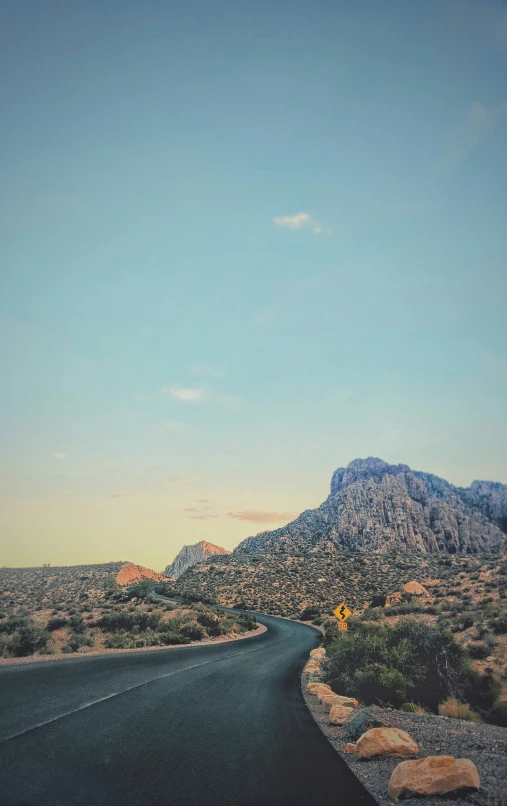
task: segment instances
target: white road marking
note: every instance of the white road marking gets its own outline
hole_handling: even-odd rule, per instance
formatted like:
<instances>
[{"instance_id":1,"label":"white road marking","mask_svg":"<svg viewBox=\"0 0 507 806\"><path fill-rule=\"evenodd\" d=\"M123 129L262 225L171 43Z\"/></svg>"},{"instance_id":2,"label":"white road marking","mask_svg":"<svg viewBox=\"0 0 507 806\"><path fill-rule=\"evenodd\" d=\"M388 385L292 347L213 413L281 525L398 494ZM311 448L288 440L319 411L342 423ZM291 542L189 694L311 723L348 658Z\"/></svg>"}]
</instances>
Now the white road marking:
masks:
<instances>
[{"instance_id":1,"label":"white road marking","mask_svg":"<svg viewBox=\"0 0 507 806\"><path fill-rule=\"evenodd\" d=\"M283 642L287 640L294 634L294 629L289 636L266 646L257 647L257 648L241 652L234 653L221 658L217 658L158 676L134 685L84 704L76 708L52 718L36 724L30 727L6 737L0 740L0 744L7 742L62 719L84 710L102 702L109 700L128 692L157 681L163 679L197 668L201 667L239 656L259 651Z\"/></svg>"}]
</instances>

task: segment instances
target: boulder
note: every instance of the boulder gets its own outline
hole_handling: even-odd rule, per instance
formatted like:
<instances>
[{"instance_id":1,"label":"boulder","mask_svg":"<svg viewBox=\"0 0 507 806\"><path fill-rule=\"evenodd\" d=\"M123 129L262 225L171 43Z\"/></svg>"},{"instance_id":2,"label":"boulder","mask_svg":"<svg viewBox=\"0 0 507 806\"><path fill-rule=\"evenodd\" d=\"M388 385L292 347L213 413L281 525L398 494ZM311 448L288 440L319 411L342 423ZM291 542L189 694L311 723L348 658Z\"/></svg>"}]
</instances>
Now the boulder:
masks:
<instances>
[{"instance_id":1,"label":"boulder","mask_svg":"<svg viewBox=\"0 0 507 806\"><path fill-rule=\"evenodd\" d=\"M328 694L322 693L318 696L322 704L330 706L337 705L346 706L352 708L358 708L358 701L354 698L339 695L329 692Z\"/></svg>"},{"instance_id":2,"label":"boulder","mask_svg":"<svg viewBox=\"0 0 507 806\"><path fill-rule=\"evenodd\" d=\"M350 715L353 709L349 707L337 704L332 706L329 715L329 722L335 725L342 725L345 721Z\"/></svg>"},{"instance_id":3,"label":"boulder","mask_svg":"<svg viewBox=\"0 0 507 806\"><path fill-rule=\"evenodd\" d=\"M308 675L314 673L320 673L321 670L319 665L316 661L312 659L312 660L308 661L303 670L303 674Z\"/></svg>"},{"instance_id":4,"label":"boulder","mask_svg":"<svg viewBox=\"0 0 507 806\"><path fill-rule=\"evenodd\" d=\"M323 646L318 648L314 649L310 652L310 657L313 658L323 658L326 654L326 650Z\"/></svg>"},{"instance_id":5,"label":"boulder","mask_svg":"<svg viewBox=\"0 0 507 806\"><path fill-rule=\"evenodd\" d=\"M410 735L401 729L392 727L373 728L369 730L360 737L356 743L356 756L360 759L368 759L378 757L405 758L416 756L419 751L418 745Z\"/></svg>"},{"instance_id":6,"label":"boulder","mask_svg":"<svg viewBox=\"0 0 507 806\"><path fill-rule=\"evenodd\" d=\"M430 596L429 592L418 582L414 580L408 583L403 586L403 591L406 593L415 595L420 596Z\"/></svg>"},{"instance_id":7,"label":"boulder","mask_svg":"<svg viewBox=\"0 0 507 806\"><path fill-rule=\"evenodd\" d=\"M348 743L345 745L344 752L350 754L355 752L356 745L353 743Z\"/></svg>"},{"instance_id":8,"label":"boulder","mask_svg":"<svg viewBox=\"0 0 507 806\"><path fill-rule=\"evenodd\" d=\"M457 759L452 756L430 756L422 759L402 762L396 766L391 776L388 787L388 793L396 800L406 797L419 796L454 794L462 794L480 789L480 778L477 768L471 760L463 758Z\"/></svg>"},{"instance_id":9,"label":"boulder","mask_svg":"<svg viewBox=\"0 0 507 806\"><path fill-rule=\"evenodd\" d=\"M330 686L317 681L318 682L309 682L306 687L307 691L314 696L317 692L317 687L326 688L330 694L332 694L332 690Z\"/></svg>"},{"instance_id":10,"label":"boulder","mask_svg":"<svg viewBox=\"0 0 507 806\"><path fill-rule=\"evenodd\" d=\"M382 713L381 709L375 706L356 711L344 724L347 734L351 740L355 741L369 729L377 727L389 727L389 723Z\"/></svg>"},{"instance_id":11,"label":"boulder","mask_svg":"<svg viewBox=\"0 0 507 806\"><path fill-rule=\"evenodd\" d=\"M319 684L315 690L315 694L320 701L323 696L327 696L333 693L329 686L326 684Z\"/></svg>"}]
</instances>

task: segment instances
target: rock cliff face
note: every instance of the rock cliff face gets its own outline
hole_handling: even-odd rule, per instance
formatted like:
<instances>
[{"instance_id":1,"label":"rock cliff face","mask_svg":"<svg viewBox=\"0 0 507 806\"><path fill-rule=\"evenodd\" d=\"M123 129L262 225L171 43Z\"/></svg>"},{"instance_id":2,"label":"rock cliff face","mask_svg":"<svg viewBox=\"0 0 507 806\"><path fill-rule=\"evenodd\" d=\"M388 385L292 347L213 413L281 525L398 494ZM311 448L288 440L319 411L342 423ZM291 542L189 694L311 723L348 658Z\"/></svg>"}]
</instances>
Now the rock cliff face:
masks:
<instances>
[{"instance_id":1,"label":"rock cliff face","mask_svg":"<svg viewBox=\"0 0 507 806\"><path fill-rule=\"evenodd\" d=\"M193 545L183 547L174 560L172 564L168 565L164 572L165 577L170 577L177 578L183 574L186 569L204 561L215 555L227 555L231 553L223 548L210 543L205 540Z\"/></svg>"},{"instance_id":2,"label":"rock cliff face","mask_svg":"<svg viewBox=\"0 0 507 806\"><path fill-rule=\"evenodd\" d=\"M289 553L310 550L319 551L331 548L383 552L396 550L426 553L499 553L507 551L507 485L494 482L476 481L468 488L459 488L434 475L411 470L407 465L390 465L377 458L356 459L345 468L338 469L332 476L330 495L319 508L306 511L286 526L245 540L234 550L238 553L263 551Z\"/></svg>"}]
</instances>

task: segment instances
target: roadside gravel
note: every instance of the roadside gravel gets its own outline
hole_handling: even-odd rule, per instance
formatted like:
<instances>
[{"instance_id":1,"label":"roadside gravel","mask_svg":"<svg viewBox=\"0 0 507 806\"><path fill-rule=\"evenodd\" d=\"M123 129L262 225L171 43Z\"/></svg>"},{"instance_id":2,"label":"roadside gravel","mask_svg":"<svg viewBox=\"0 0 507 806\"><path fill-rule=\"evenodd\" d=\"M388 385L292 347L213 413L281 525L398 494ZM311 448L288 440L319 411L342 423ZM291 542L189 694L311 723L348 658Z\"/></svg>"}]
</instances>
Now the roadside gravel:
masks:
<instances>
[{"instance_id":1,"label":"roadside gravel","mask_svg":"<svg viewBox=\"0 0 507 806\"><path fill-rule=\"evenodd\" d=\"M478 792L459 799L452 799L453 806L507 806L507 729L484 724L477 724L441 716L409 714L392 709L377 709L391 726L403 729L415 739L419 747L418 759L431 755L449 755L471 759L477 767L481 780L481 788ZM329 709L306 691L307 677L301 677L303 695L310 712L326 737L358 778L381 806L393 806L394 801L387 793L388 783L392 772L401 759L359 761L353 754L344 754L345 744L350 740L342 726L334 726L328 723ZM419 799L411 798L404 801L415 805L425 802L432 806L449 806L449 799L441 798Z\"/></svg>"}]
</instances>

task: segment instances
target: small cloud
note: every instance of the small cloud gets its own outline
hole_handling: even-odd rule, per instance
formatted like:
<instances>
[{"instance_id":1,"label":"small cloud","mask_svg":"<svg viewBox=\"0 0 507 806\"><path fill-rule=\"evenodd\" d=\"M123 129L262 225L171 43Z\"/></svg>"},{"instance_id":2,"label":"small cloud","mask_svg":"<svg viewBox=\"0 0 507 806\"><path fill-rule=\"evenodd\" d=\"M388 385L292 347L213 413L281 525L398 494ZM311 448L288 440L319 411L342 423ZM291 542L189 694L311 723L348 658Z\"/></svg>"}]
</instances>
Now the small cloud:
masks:
<instances>
[{"instance_id":1,"label":"small cloud","mask_svg":"<svg viewBox=\"0 0 507 806\"><path fill-rule=\"evenodd\" d=\"M53 453L53 458L59 460L63 460L67 458L68 458L68 454L67 454L63 452L57 452Z\"/></svg>"},{"instance_id":2,"label":"small cloud","mask_svg":"<svg viewBox=\"0 0 507 806\"><path fill-rule=\"evenodd\" d=\"M193 507L188 507L190 508L184 508L183 511L186 512L199 512L201 511L197 508Z\"/></svg>"},{"instance_id":3,"label":"small cloud","mask_svg":"<svg viewBox=\"0 0 507 806\"><path fill-rule=\"evenodd\" d=\"M198 503L209 504L213 503L215 499L211 498L200 498L202 499L198 499Z\"/></svg>"},{"instance_id":4,"label":"small cloud","mask_svg":"<svg viewBox=\"0 0 507 806\"><path fill-rule=\"evenodd\" d=\"M204 520L211 519L217 519L218 517L217 515L209 514L202 514L198 515L191 515L187 517L190 519Z\"/></svg>"},{"instance_id":5,"label":"small cloud","mask_svg":"<svg viewBox=\"0 0 507 806\"><path fill-rule=\"evenodd\" d=\"M301 212L291 216L281 216L272 218L274 224L278 227L288 229L293 231L303 229L309 229L315 234L329 234L330 230L319 221L315 219L309 214L305 212Z\"/></svg>"},{"instance_id":6,"label":"small cloud","mask_svg":"<svg viewBox=\"0 0 507 806\"><path fill-rule=\"evenodd\" d=\"M237 519L242 521L246 521L254 523L287 523L295 519L299 513L285 512L270 512L254 510L246 510L248 511L232 512L228 512L228 517Z\"/></svg>"},{"instance_id":7,"label":"small cloud","mask_svg":"<svg viewBox=\"0 0 507 806\"><path fill-rule=\"evenodd\" d=\"M127 498L134 497L137 495L134 493L116 493L118 494L114 494L110 497L115 498Z\"/></svg>"},{"instance_id":8,"label":"small cloud","mask_svg":"<svg viewBox=\"0 0 507 806\"><path fill-rule=\"evenodd\" d=\"M193 388L172 387L168 388L164 388L163 393L184 402L199 403L203 398L203 390Z\"/></svg>"},{"instance_id":9,"label":"small cloud","mask_svg":"<svg viewBox=\"0 0 507 806\"><path fill-rule=\"evenodd\" d=\"M178 486L186 484L191 483L199 479L200 476L194 475L192 476L178 476L170 478L166 480L166 484L170 486Z\"/></svg>"},{"instance_id":10,"label":"small cloud","mask_svg":"<svg viewBox=\"0 0 507 806\"><path fill-rule=\"evenodd\" d=\"M225 368L221 364L204 362L202 363L194 363L189 366L188 371L191 374L199 376L218 378L222 378L226 376Z\"/></svg>"}]
</instances>

